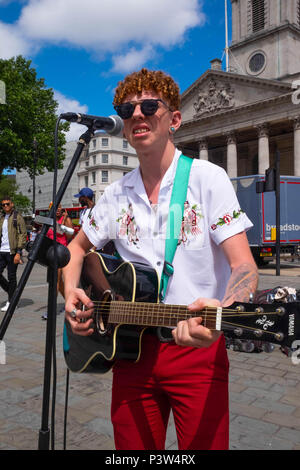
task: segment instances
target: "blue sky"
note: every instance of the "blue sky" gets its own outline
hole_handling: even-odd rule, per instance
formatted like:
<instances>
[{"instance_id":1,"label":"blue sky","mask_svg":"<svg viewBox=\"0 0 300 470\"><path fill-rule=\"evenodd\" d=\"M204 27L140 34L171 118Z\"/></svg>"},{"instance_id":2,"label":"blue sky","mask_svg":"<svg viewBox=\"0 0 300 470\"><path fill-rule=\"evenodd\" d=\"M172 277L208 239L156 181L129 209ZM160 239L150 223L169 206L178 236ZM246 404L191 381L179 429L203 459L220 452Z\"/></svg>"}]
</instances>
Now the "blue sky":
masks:
<instances>
[{"instance_id":1,"label":"blue sky","mask_svg":"<svg viewBox=\"0 0 300 470\"><path fill-rule=\"evenodd\" d=\"M103 116L115 114L112 104L113 92L116 85L127 73L145 66L151 69L161 69L172 75L179 85L182 92L210 67L210 60L223 57L223 64L225 64L223 53L225 45L225 0L119 0L0 0L0 58L7 58L20 54L31 60L38 76L45 78L46 86L54 89L56 98L59 103L59 112L73 111ZM80 126L74 124L67 139L72 140L81 134ZM229 20L229 40L231 36L231 1L227 0Z\"/></svg>"}]
</instances>

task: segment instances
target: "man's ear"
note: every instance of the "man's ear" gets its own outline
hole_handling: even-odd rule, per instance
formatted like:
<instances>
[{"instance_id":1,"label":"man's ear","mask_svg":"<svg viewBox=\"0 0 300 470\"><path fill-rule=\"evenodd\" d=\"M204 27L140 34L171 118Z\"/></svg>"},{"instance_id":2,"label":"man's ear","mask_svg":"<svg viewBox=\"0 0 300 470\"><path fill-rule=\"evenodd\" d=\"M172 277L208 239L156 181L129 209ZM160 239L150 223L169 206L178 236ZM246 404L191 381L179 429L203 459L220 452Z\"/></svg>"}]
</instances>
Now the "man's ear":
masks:
<instances>
[{"instance_id":1,"label":"man's ear","mask_svg":"<svg viewBox=\"0 0 300 470\"><path fill-rule=\"evenodd\" d=\"M174 111L173 114L171 122L171 126L175 129L175 133L178 130L181 125L182 119L181 113L178 109L177 111Z\"/></svg>"}]
</instances>

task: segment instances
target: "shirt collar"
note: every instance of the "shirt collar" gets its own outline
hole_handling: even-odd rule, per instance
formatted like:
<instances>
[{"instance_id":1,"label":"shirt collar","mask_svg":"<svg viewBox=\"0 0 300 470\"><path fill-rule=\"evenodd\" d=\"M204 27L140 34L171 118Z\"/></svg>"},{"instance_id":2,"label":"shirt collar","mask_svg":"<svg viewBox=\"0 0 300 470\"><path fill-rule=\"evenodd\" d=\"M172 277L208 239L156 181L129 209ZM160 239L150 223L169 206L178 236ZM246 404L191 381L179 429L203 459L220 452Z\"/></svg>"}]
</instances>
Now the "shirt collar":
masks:
<instances>
[{"instance_id":1,"label":"shirt collar","mask_svg":"<svg viewBox=\"0 0 300 470\"><path fill-rule=\"evenodd\" d=\"M163 178L161 185L161 188L173 184L175 176L177 165L178 160L181 153L177 148L175 151L173 159ZM131 187L135 187L137 193L142 188L144 188L140 170L140 166L139 166L131 172L125 177L124 186Z\"/></svg>"}]
</instances>

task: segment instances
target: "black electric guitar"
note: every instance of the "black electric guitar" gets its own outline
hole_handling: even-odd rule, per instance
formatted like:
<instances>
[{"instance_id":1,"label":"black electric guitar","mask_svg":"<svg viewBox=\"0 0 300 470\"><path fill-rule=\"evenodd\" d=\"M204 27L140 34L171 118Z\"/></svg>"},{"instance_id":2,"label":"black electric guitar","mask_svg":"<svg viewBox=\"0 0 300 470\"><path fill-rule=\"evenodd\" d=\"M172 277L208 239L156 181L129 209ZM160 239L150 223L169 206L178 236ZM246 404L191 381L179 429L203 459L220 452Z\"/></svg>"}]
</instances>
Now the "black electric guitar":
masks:
<instances>
[{"instance_id":1,"label":"black electric guitar","mask_svg":"<svg viewBox=\"0 0 300 470\"><path fill-rule=\"evenodd\" d=\"M186 306L159 303L159 279L156 271L147 265L127 262L94 252L90 252L85 256L81 277L82 286L95 305L93 314L94 326L94 333L86 337L74 334L67 319L64 326L64 353L67 366L72 372L91 372L106 373L117 359L139 360L141 353L141 337L149 327L175 327L179 321L198 316L203 318L203 325L212 330L222 330L227 337L233 338L258 340L290 347L296 339L300 339L300 302L263 304L245 303L235 303L227 308L206 307L202 312L190 312Z\"/></svg>"}]
</instances>

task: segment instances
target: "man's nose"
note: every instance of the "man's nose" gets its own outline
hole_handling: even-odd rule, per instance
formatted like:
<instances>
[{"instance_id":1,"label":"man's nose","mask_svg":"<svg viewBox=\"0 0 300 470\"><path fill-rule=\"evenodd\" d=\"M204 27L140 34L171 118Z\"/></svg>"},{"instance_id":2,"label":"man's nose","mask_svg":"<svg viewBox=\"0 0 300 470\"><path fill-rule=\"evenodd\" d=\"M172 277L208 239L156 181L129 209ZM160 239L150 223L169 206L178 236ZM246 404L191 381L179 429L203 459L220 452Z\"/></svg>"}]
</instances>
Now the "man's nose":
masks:
<instances>
[{"instance_id":1,"label":"man's nose","mask_svg":"<svg viewBox=\"0 0 300 470\"><path fill-rule=\"evenodd\" d=\"M141 103L137 103L139 104L136 104L134 109L133 116L134 117L136 118L137 117L143 116L144 118L144 114L142 112L141 107Z\"/></svg>"}]
</instances>

